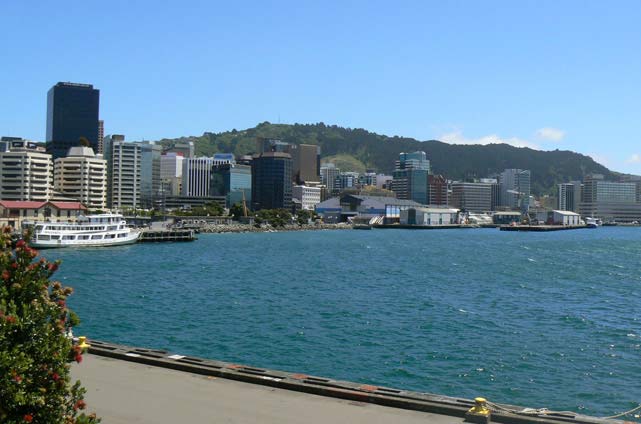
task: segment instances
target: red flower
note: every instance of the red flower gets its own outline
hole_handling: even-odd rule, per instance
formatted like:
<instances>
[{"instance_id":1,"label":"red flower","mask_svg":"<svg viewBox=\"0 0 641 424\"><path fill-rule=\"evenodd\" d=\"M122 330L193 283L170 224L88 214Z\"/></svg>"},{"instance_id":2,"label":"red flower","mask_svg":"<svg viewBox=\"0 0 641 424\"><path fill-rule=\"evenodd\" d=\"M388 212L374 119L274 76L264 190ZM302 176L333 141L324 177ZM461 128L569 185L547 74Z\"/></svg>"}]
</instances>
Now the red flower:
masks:
<instances>
[{"instance_id":1,"label":"red flower","mask_svg":"<svg viewBox=\"0 0 641 424\"><path fill-rule=\"evenodd\" d=\"M17 269L18 267L18 266L17 262L13 262L12 261L11 266L13 269Z\"/></svg>"},{"instance_id":2,"label":"red flower","mask_svg":"<svg viewBox=\"0 0 641 424\"><path fill-rule=\"evenodd\" d=\"M74 410L81 409L81 410L85 409L86 405L86 403L81 399L76 402L73 408Z\"/></svg>"},{"instance_id":3,"label":"red flower","mask_svg":"<svg viewBox=\"0 0 641 424\"><path fill-rule=\"evenodd\" d=\"M12 324L16 322L16 317L11 315L9 315L5 317L6 322L10 323Z\"/></svg>"},{"instance_id":4,"label":"red flower","mask_svg":"<svg viewBox=\"0 0 641 424\"><path fill-rule=\"evenodd\" d=\"M48 266L48 270L52 272L56 271L58 269L58 265L55 263L49 263Z\"/></svg>"},{"instance_id":5,"label":"red flower","mask_svg":"<svg viewBox=\"0 0 641 424\"><path fill-rule=\"evenodd\" d=\"M54 372L52 375L52 379L55 381L58 381L60 378L59 374Z\"/></svg>"},{"instance_id":6,"label":"red flower","mask_svg":"<svg viewBox=\"0 0 641 424\"><path fill-rule=\"evenodd\" d=\"M13 376L13 380L19 383L22 381L22 377L21 376L16 374L16 375Z\"/></svg>"},{"instance_id":7,"label":"red flower","mask_svg":"<svg viewBox=\"0 0 641 424\"><path fill-rule=\"evenodd\" d=\"M6 281L9 280L10 276L10 275L9 271L5 270L4 270L1 275L2 279Z\"/></svg>"},{"instance_id":8,"label":"red flower","mask_svg":"<svg viewBox=\"0 0 641 424\"><path fill-rule=\"evenodd\" d=\"M33 418L33 415L31 414L25 414L23 417L24 421L29 423L32 422Z\"/></svg>"},{"instance_id":9,"label":"red flower","mask_svg":"<svg viewBox=\"0 0 641 424\"><path fill-rule=\"evenodd\" d=\"M21 239L22 240L20 240L16 243L16 247L19 248L20 248L24 247L26 243L25 242L25 241Z\"/></svg>"},{"instance_id":10,"label":"red flower","mask_svg":"<svg viewBox=\"0 0 641 424\"><path fill-rule=\"evenodd\" d=\"M81 363L82 361L82 355L80 354L76 354L75 359L75 360L77 363Z\"/></svg>"}]
</instances>

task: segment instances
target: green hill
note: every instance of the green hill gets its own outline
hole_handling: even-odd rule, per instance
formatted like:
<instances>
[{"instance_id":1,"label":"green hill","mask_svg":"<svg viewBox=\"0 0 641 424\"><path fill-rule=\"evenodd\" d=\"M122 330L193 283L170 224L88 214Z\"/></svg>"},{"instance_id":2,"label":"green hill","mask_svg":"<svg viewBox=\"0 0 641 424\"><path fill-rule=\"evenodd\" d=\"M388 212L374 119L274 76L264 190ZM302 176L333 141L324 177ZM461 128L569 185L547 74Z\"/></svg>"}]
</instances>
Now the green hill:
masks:
<instances>
[{"instance_id":1,"label":"green hill","mask_svg":"<svg viewBox=\"0 0 641 424\"><path fill-rule=\"evenodd\" d=\"M440 173L451 179L481 178L495 175L507 168L529 169L532 173L532 191L536 194L554 193L556 184L579 179L590 173L604 174L608 178L616 178L618 174L614 173L587 156L569 151L540 151L527 148L518 148L505 144L481 145L452 145L433 140L423 141L396 136L391 137L370 132L363 129L350 129L322 123L312 124L273 124L266 121L253 128L216 133L207 132L198 137L183 137L179 139L162 139L161 143L168 146L177 141L195 141L196 155L211 155L217 152L232 152L237 155L254 153L256 137L271 137L298 144L315 144L321 146L322 158L335 162L343 170L363 171L363 167L385 173L391 173L399 153L424 150L431 162L434 173Z\"/></svg>"}]
</instances>

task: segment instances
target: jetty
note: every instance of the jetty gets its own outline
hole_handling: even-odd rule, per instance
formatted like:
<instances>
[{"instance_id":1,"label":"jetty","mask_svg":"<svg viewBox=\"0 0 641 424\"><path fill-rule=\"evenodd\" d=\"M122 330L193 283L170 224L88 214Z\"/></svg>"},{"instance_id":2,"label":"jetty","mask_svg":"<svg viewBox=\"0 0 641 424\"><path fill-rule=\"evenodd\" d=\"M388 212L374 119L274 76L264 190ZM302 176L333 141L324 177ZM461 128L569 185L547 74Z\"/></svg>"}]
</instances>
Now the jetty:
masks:
<instances>
[{"instance_id":1,"label":"jetty","mask_svg":"<svg viewBox=\"0 0 641 424\"><path fill-rule=\"evenodd\" d=\"M501 231L519 231L542 232L557 231L570 230L590 228L585 225L503 225L499 227Z\"/></svg>"},{"instance_id":2,"label":"jetty","mask_svg":"<svg viewBox=\"0 0 641 424\"><path fill-rule=\"evenodd\" d=\"M72 364L72 380L80 379L87 392L85 396L89 411L95 411L106 423L143 423L212 422L257 423L408 423L457 424L465 421L480 422L477 417L470 418L470 411L478 404L470 400L337 380L298 373L291 373L170 353L163 350L130 347L91 340L91 345L81 364ZM544 410L536 414L519 406L488 404L492 416L486 421L509 424L610 424L618 422L568 412L556 413Z\"/></svg>"},{"instance_id":3,"label":"jetty","mask_svg":"<svg viewBox=\"0 0 641 424\"><path fill-rule=\"evenodd\" d=\"M176 242L193 241L197 239L194 230L188 229L172 229L168 230L146 229L143 230L139 239L137 240L140 242Z\"/></svg>"}]
</instances>

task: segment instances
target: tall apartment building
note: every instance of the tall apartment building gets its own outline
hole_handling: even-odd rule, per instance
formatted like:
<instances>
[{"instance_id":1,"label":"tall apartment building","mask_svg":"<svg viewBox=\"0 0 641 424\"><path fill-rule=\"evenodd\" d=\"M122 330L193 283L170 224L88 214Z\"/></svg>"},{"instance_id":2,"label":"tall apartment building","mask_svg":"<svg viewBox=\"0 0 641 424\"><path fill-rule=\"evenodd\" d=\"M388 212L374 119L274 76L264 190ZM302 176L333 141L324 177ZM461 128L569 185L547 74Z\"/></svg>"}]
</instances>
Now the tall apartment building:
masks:
<instances>
[{"instance_id":1,"label":"tall apartment building","mask_svg":"<svg viewBox=\"0 0 641 424\"><path fill-rule=\"evenodd\" d=\"M520 208L526 210L527 210L530 196L530 186L531 174L529 170L513 169L507 169L499 175L501 205L507 207L514 209Z\"/></svg>"},{"instance_id":2,"label":"tall apartment building","mask_svg":"<svg viewBox=\"0 0 641 424\"><path fill-rule=\"evenodd\" d=\"M0 150L0 200L29 201L48 201L52 194L52 182L53 166L51 155L46 153L43 149L33 142L13 137L3 137Z\"/></svg>"},{"instance_id":3,"label":"tall apartment building","mask_svg":"<svg viewBox=\"0 0 641 424\"><path fill-rule=\"evenodd\" d=\"M141 170L142 148L140 143L136 143L126 142L124 135L112 135L105 137L104 146L106 154L108 177L108 205L113 209L135 209L140 208L141 200Z\"/></svg>"},{"instance_id":4,"label":"tall apartment building","mask_svg":"<svg viewBox=\"0 0 641 424\"><path fill-rule=\"evenodd\" d=\"M489 183L461 182L452 182L451 187L452 192L450 202L451 206L469 212L488 212L493 210L492 200L493 188L493 184Z\"/></svg>"},{"instance_id":5,"label":"tall apartment building","mask_svg":"<svg viewBox=\"0 0 641 424\"><path fill-rule=\"evenodd\" d=\"M268 151L255 156L252 161L252 204L254 210L267 209L291 209L292 203L292 159L289 153L274 151Z\"/></svg>"},{"instance_id":6,"label":"tall apartment building","mask_svg":"<svg viewBox=\"0 0 641 424\"><path fill-rule=\"evenodd\" d=\"M63 82L59 82L48 91L47 98L47 116L46 151L52 155L54 160L65 156L71 147L80 145L80 139L86 139L95 152L100 152L98 139L99 135L99 90L94 89L92 85Z\"/></svg>"},{"instance_id":7,"label":"tall apartment building","mask_svg":"<svg viewBox=\"0 0 641 424\"><path fill-rule=\"evenodd\" d=\"M98 149L95 153L99 154L104 155L104 121L99 119L98 124Z\"/></svg>"},{"instance_id":8,"label":"tall apartment building","mask_svg":"<svg viewBox=\"0 0 641 424\"><path fill-rule=\"evenodd\" d=\"M396 194L398 199L403 199L412 200L421 204L428 204L429 200L429 194L428 177L430 173L430 162L423 151L418 151L411 153L400 153L399 158L396 162L395 170L393 174L392 189Z\"/></svg>"},{"instance_id":9,"label":"tall apartment building","mask_svg":"<svg viewBox=\"0 0 641 424\"><path fill-rule=\"evenodd\" d=\"M107 161L100 155L95 155L92 148L77 146L71 148L66 157L56 159L54 165L54 189L63 195L77 200L83 204L89 209L105 209L107 205Z\"/></svg>"},{"instance_id":10,"label":"tall apartment building","mask_svg":"<svg viewBox=\"0 0 641 424\"><path fill-rule=\"evenodd\" d=\"M172 152L162 153L160 160L160 167L161 189L162 196L178 196L181 192L183 165L184 157L179 153Z\"/></svg>"},{"instance_id":11,"label":"tall apartment building","mask_svg":"<svg viewBox=\"0 0 641 424\"><path fill-rule=\"evenodd\" d=\"M209 157L201 157L199 158L188 158L183 161L183 165L182 186L181 195L189 197L210 197L210 189L212 170L214 159Z\"/></svg>"},{"instance_id":12,"label":"tall apartment building","mask_svg":"<svg viewBox=\"0 0 641 424\"><path fill-rule=\"evenodd\" d=\"M161 146L149 141L144 141L141 143L141 180L140 184L141 190L141 207L149 209L154 208L156 200L159 200L161 191Z\"/></svg>"}]
</instances>

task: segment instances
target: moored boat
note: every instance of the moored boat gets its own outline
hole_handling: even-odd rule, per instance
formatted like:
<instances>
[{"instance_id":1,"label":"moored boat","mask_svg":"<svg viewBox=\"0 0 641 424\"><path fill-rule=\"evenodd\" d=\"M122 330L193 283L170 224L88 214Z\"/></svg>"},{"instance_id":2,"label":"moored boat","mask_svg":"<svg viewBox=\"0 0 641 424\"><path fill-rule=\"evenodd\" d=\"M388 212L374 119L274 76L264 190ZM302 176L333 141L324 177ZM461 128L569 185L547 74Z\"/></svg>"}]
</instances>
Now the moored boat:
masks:
<instances>
[{"instance_id":1,"label":"moored boat","mask_svg":"<svg viewBox=\"0 0 641 424\"><path fill-rule=\"evenodd\" d=\"M108 213L95 215L79 216L76 222L47 222L35 224L30 244L34 247L39 248L74 247L94 247L123 245L135 243L141 235L140 231L128 227L122 215Z\"/></svg>"},{"instance_id":2,"label":"moored boat","mask_svg":"<svg viewBox=\"0 0 641 424\"><path fill-rule=\"evenodd\" d=\"M586 217L585 219L585 223L588 228L596 228L602 225L602 221L600 219L591 217Z\"/></svg>"}]
</instances>

